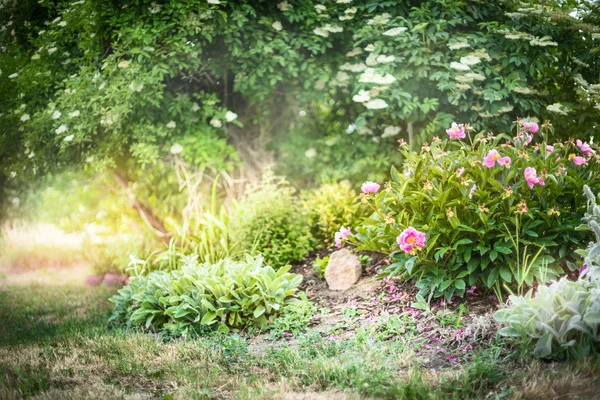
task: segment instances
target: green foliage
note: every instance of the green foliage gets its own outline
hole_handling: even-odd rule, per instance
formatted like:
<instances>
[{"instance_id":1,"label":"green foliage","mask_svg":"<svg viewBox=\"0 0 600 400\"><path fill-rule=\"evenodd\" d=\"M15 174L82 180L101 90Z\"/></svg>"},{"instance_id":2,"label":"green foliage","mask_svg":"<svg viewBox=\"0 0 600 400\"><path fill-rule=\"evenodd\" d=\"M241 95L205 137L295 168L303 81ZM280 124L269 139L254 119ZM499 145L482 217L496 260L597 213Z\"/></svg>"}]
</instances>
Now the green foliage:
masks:
<instances>
[{"instance_id":1,"label":"green foliage","mask_svg":"<svg viewBox=\"0 0 600 400\"><path fill-rule=\"evenodd\" d=\"M325 257L321 259L321 258L317 256L312 265L312 269L315 274L320 278L323 279L324 277L325 271L328 265L330 257L328 256Z\"/></svg>"},{"instance_id":2,"label":"green foliage","mask_svg":"<svg viewBox=\"0 0 600 400\"><path fill-rule=\"evenodd\" d=\"M306 330L313 316L317 311L317 307L307 299L305 292L301 292L299 295L299 301L288 305L285 307L280 315L272 321L268 328L273 339L278 339L288 336L285 334L291 334L295 336Z\"/></svg>"},{"instance_id":3,"label":"green foliage","mask_svg":"<svg viewBox=\"0 0 600 400\"><path fill-rule=\"evenodd\" d=\"M302 192L304 213L306 214L316 246L324 248L333 245L335 232L339 230L340 226L352 227L356 225L359 220L368 215L370 209L359 203L357 206L357 194L352 188L349 182L344 182L333 184L325 184L316 189Z\"/></svg>"},{"instance_id":4,"label":"green foliage","mask_svg":"<svg viewBox=\"0 0 600 400\"><path fill-rule=\"evenodd\" d=\"M266 327L268 322L288 305L297 301L293 296L302 280L301 276L288 273L290 267L285 267L275 271L272 267L263 265L263 257L252 258L248 255L245 261L235 262L227 259L214 264L198 264L196 257L191 256L182 260L181 269L168 272L164 271L155 271L146 276L132 277L129 287L122 288L110 301L116 305L110 323L139 326L172 336L186 335L206 329L216 329L220 331L227 331L231 328L242 328L248 326Z\"/></svg>"},{"instance_id":5,"label":"green foliage","mask_svg":"<svg viewBox=\"0 0 600 400\"><path fill-rule=\"evenodd\" d=\"M588 212L584 218L596 235L596 241L585 252L585 263L577 281L570 281L564 278L547 286L539 286L534 295L532 289L523 296L510 296L510 305L494 314L496 320L507 325L499 330L500 335L525 339L527 343L535 344L534 355L543 358L583 358L591 352L600 350L600 230L597 230L600 211L596 203L596 198L586 184L585 191L588 202Z\"/></svg>"},{"instance_id":6,"label":"green foliage","mask_svg":"<svg viewBox=\"0 0 600 400\"><path fill-rule=\"evenodd\" d=\"M132 177L144 179L143 174L130 173L166 162L175 147L192 166L212 171L236 169L240 160L249 161L246 166L260 165L265 149L273 150L279 164L295 181L341 179L383 179L391 141L400 134L416 145L453 120L466 120L501 132L518 116L536 115L551 118L562 135L592 134L598 123L598 4L586 1L468 2L458 0L398 1L356 0L349 4L334 2L272 2L247 0L214 4L201 0L120 4L102 0L25 2L5 4L0 11L0 26L11 27L1 31L0 76L0 189L0 213L5 214L11 200L31 182L50 171L61 170L69 166L124 169ZM155 205L161 206L160 195L171 194L151 187ZM305 157L309 149L317 149L317 156Z\"/></svg>"},{"instance_id":7,"label":"green foliage","mask_svg":"<svg viewBox=\"0 0 600 400\"><path fill-rule=\"evenodd\" d=\"M267 263L277 268L284 266L291 262L302 259L311 249L311 237L308 223L299 200L294 195L294 189L284 180L273 176L268 170L259 184L251 186L242 200L234 204L229 218L231 230L235 239L241 243L242 248L263 254Z\"/></svg>"},{"instance_id":8,"label":"green foliage","mask_svg":"<svg viewBox=\"0 0 600 400\"><path fill-rule=\"evenodd\" d=\"M84 259L89 263L93 271L97 275L103 275L107 273L111 273L124 274L129 263L131 257L143 259L149 256L157 242L154 240L135 235L124 235L120 235L101 237L86 237L82 244L82 251Z\"/></svg>"},{"instance_id":9,"label":"green foliage","mask_svg":"<svg viewBox=\"0 0 600 400\"><path fill-rule=\"evenodd\" d=\"M390 184L377 195L369 195L362 197L374 210L373 215L364 221L354 237L360 249L390 252L394 262L384 270L384 274L402 276L406 279L416 277L423 294L432 291L438 296L444 294L448 299L455 293L462 296L469 286L482 285L488 288L532 284L534 279L543 281L561 272L566 262L573 260L573 249L584 246L590 238L589 232L577 230L584 212L582 190L585 183L600 190L599 165L595 156L588 158L586 164L578 166L570 159L580 152L573 142L555 142L553 152L546 140L549 131L546 125L545 133L536 135L541 141L523 147L523 132L516 136L471 134L464 140L436 140L422 148L420 154L410 153L401 145L401 150L406 158L402 174L392 166ZM414 257L396 249L396 236L409 225L427 234L425 250ZM487 167L481 163L492 149L513 160L506 166ZM533 167L545 182L544 186L537 184L530 189L524 177L524 169ZM527 263L527 275L522 274Z\"/></svg>"}]
</instances>

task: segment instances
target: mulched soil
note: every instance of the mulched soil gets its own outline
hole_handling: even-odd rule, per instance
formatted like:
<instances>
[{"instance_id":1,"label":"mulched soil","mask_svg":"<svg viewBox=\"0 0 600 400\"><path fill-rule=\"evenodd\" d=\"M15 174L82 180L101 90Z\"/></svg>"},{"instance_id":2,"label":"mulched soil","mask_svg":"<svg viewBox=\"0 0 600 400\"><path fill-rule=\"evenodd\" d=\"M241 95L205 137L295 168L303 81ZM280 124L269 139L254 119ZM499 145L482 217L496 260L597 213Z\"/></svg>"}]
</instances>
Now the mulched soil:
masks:
<instances>
[{"instance_id":1,"label":"mulched soil","mask_svg":"<svg viewBox=\"0 0 600 400\"><path fill-rule=\"evenodd\" d=\"M336 340L351 337L357 329L376 325L380 319L396 315L401 316L408 315L414 326L409 335L389 335L385 340L402 340L417 353L422 367L435 370L468 362L475 350L491 342L497 332L497 325L491 315L498 309L499 303L495 296L476 292L461 299L454 299L450 304L445 304L438 298L431 302L431 313L424 313L411 307L418 289L414 286L414 282L402 282L398 279L376 279L376 273L382 266L389 265L389 259L384 255L367 252L358 252L369 255L373 259L363 270L363 275L356 285L345 291L331 291L325 280L318 277L312 270L312 264L317 256L322 258L332 253L333 249L312 253L302 262L294 265L291 272L303 275L304 279L300 287L306 294L309 299L330 312L315 315L309 328L332 340ZM269 340L268 335L260 335L251 341L253 353L260 353L268 348L281 346L283 343L275 343ZM460 305L467 312L455 323ZM297 340L293 337L284 341L290 346L297 346Z\"/></svg>"}]
</instances>

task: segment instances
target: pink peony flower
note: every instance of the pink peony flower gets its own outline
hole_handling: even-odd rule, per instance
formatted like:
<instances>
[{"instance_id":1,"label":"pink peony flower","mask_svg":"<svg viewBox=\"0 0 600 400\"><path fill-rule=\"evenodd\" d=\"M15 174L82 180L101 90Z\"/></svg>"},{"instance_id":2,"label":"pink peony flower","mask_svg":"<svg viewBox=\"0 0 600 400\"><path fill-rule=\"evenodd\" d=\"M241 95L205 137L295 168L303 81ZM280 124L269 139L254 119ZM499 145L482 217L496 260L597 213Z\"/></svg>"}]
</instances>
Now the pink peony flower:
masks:
<instances>
[{"instance_id":1,"label":"pink peony flower","mask_svg":"<svg viewBox=\"0 0 600 400\"><path fill-rule=\"evenodd\" d=\"M593 152L593 151L590 146L587 142L583 142L582 144L581 140L577 140L576 143L577 146L583 154L587 157L589 157Z\"/></svg>"},{"instance_id":2,"label":"pink peony flower","mask_svg":"<svg viewBox=\"0 0 600 400\"><path fill-rule=\"evenodd\" d=\"M535 184L540 184L538 185L544 186L545 184L543 180L537 177L537 173L534 167L529 167L525 169L524 174L525 179L531 190Z\"/></svg>"},{"instance_id":3,"label":"pink peony flower","mask_svg":"<svg viewBox=\"0 0 600 400\"><path fill-rule=\"evenodd\" d=\"M484 159L483 163L486 167L490 168L494 167L494 166L496 162L500 165L502 166L506 164L510 164L511 162L511 158L507 156L503 157L499 154L497 150L491 150L488 154Z\"/></svg>"},{"instance_id":4,"label":"pink peony flower","mask_svg":"<svg viewBox=\"0 0 600 400\"><path fill-rule=\"evenodd\" d=\"M336 247L341 248L342 246L342 241L343 239L348 237L352 234L350 228L345 228L347 227L342 226L338 232L336 232L334 238Z\"/></svg>"},{"instance_id":5,"label":"pink peony flower","mask_svg":"<svg viewBox=\"0 0 600 400\"><path fill-rule=\"evenodd\" d=\"M573 159L572 159L575 165L580 166L578 165L586 164L587 162L585 158L580 156L575 156L577 157L573 157Z\"/></svg>"},{"instance_id":6,"label":"pink peony flower","mask_svg":"<svg viewBox=\"0 0 600 400\"><path fill-rule=\"evenodd\" d=\"M539 131L539 127L537 123L533 122L523 122L523 128L524 132L528 132L534 134L538 132Z\"/></svg>"},{"instance_id":7,"label":"pink peony flower","mask_svg":"<svg viewBox=\"0 0 600 400\"><path fill-rule=\"evenodd\" d=\"M426 242L426 234L417 230L413 227L408 227L398 236L396 240L402 250L407 253L413 255L424 247Z\"/></svg>"},{"instance_id":8,"label":"pink peony flower","mask_svg":"<svg viewBox=\"0 0 600 400\"><path fill-rule=\"evenodd\" d=\"M546 156L550 155L555 149L554 146L550 145L546 145Z\"/></svg>"},{"instance_id":9,"label":"pink peony flower","mask_svg":"<svg viewBox=\"0 0 600 400\"><path fill-rule=\"evenodd\" d=\"M463 124L459 125L454 122L453 121L451 128L447 129L446 132L452 140L453 139L460 139L465 138L465 130Z\"/></svg>"},{"instance_id":10,"label":"pink peony flower","mask_svg":"<svg viewBox=\"0 0 600 400\"><path fill-rule=\"evenodd\" d=\"M379 191L380 187L380 185L374 182L367 181L362 184L361 188L362 192L367 194L371 193L375 193Z\"/></svg>"}]
</instances>

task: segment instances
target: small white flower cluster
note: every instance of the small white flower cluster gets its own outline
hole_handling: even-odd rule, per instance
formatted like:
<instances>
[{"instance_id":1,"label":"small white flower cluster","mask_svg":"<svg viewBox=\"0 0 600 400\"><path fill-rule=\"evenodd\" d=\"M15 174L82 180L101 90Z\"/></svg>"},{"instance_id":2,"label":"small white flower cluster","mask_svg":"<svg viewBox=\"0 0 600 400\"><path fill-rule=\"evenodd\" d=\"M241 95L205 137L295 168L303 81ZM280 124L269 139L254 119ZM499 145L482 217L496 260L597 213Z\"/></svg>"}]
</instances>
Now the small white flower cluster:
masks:
<instances>
[{"instance_id":1,"label":"small white flower cluster","mask_svg":"<svg viewBox=\"0 0 600 400\"><path fill-rule=\"evenodd\" d=\"M552 112L563 115L567 115L569 111L566 109L565 109L563 105L559 103L553 103L555 104L548 105L546 108L546 110Z\"/></svg>"},{"instance_id":2,"label":"small white flower cluster","mask_svg":"<svg viewBox=\"0 0 600 400\"><path fill-rule=\"evenodd\" d=\"M176 128L176 122L172 120L166 124L166 127L170 129L172 129Z\"/></svg>"},{"instance_id":3,"label":"small white flower cluster","mask_svg":"<svg viewBox=\"0 0 600 400\"><path fill-rule=\"evenodd\" d=\"M312 148L309 148L305 153L305 157L310 159L316 157L317 153L316 149Z\"/></svg>"},{"instance_id":4,"label":"small white flower cluster","mask_svg":"<svg viewBox=\"0 0 600 400\"><path fill-rule=\"evenodd\" d=\"M271 25L273 29L275 29L276 31L280 31L284 28L283 27L280 21L276 21Z\"/></svg>"},{"instance_id":5,"label":"small white flower cluster","mask_svg":"<svg viewBox=\"0 0 600 400\"><path fill-rule=\"evenodd\" d=\"M407 31L407 28L405 27L398 27L387 30L383 34L384 36L388 36L393 37L397 36L406 31Z\"/></svg>"},{"instance_id":6,"label":"small white flower cluster","mask_svg":"<svg viewBox=\"0 0 600 400\"><path fill-rule=\"evenodd\" d=\"M470 69L471 68L467 65L459 62L451 62L450 64L450 68L451 68L458 71L469 71Z\"/></svg>"},{"instance_id":7,"label":"small white flower cluster","mask_svg":"<svg viewBox=\"0 0 600 400\"><path fill-rule=\"evenodd\" d=\"M509 105L507 105L502 107L497 111L501 114L506 113L513 111L514 107L515 106Z\"/></svg>"},{"instance_id":8,"label":"small white flower cluster","mask_svg":"<svg viewBox=\"0 0 600 400\"><path fill-rule=\"evenodd\" d=\"M358 82L365 83L373 83L383 85L387 85L392 83L396 81L396 78L388 73L382 75L373 68L367 68L361 75Z\"/></svg>"},{"instance_id":9,"label":"small white flower cluster","mask_svg":"<svg viewBox=\"0 0 600 400\"><path fill-rule=\"evenodd\" d=\"M375 16L375 17L367 21L367 25L384 25L388 23L391 19L391 15L388 13L383 13L383 14Z\"/></svg>"},{"instance_id":10,"label":"small white flower cluster","mask_svg":"<svg viewBox=\"0 0 600 400\"><path fill-rule=\"evenodd\" d=\"M470 47L469 43L465 40L463 39L459 39L447 45L450 50L456 50Z\"/></svg>"},{"instance_id":11,"label":"small white flower cluster","mask_svg":"<svg viewBox=\"0 0 600 400\"><path fill-rule=\"evenodd\" d=\"M141 84L136 84L135 82L131 82L129 86L128 86L130 90L134 91L135 92L141 92L142 88L143 90L144 85L140 83Z\"/></svg>"},{"instance_id":12,"label":"small white flower cluster","mask_svg":"<svg viewBox=\"0 0 600 400\"><path fill-rule=\"evenodd\" d=\"M359 93L354 95L352 99L353 101L361 103L364 103L370 100L371 98L369 92L364 90L360 90Z\"/></svg>"},{"instance_id":13,"label":"small white flower cluster","mask_svg":"<svg viewBox=\"0 0 600 400\"><path fill-rule=\"evenodd\" d=\"M278 3L277 6L278 9L285 12L291 10L293 7L286 1L285 1Z\"/></svg>"},{"instance_id":14,"label":"small white flower cluster","mask_svg":"<svg viewBox=\"0 0 600 400\"><path fill-rule=\"evenodd\" d=\"M65 124L61 124L55 131L56 135L64 133L68 131L68 126Z\"/></svg>"},{"instance_id":15,"label":"small white flower cluster","mask_svg":"<svg viewBox=\"0 0 600 400\"><path fill-rule=\"evenodd\" d=\"M344 15L340 16L339 15L339 20L343 21L345 20L349 20L353 19L357 11L357 9L356 7L353 7L349 8L344 11Z\"/></svg>"},{"instance_id":16,"label":"small white flower cluster","mask_svg":"<svg viewBox=\"0 0 600 400\"><path fill-rule=\"evenodd\" d=\"M76 111L73 111L68 114L69 118L75 118L80 116L80 111L78 110L74 110Z\"/></svg>"},{"instance_id":17,"label":"small white flower cluster","mask_svg":"<svg viewBox=\"0 0 600 400\"><path fill-rule=\"evenodd\" d=\"M460 60L460 63L468 66L475 65L481 62L481 59L478 57L470 55L459 58L461 59Z\"/></svg>"},{"instance_id":18,"label":"small white flower cluster","mask_svg":"<svg viewBox=\"0 0 600 400\"><path fill-rule=\"evenodd\" d=\"M340 70L344 70L357 73L363 71L367 69L366 65L362 63L353 64L347 63L345 63L339 67Z\"/></svg>"},{"instance_id":19,"label":"small white flower cluster","mask_svg":"<svg viewBox=\"0 0 600 400\"><path fill-rule=\"evenodd\" d=\"M353 57L362 54L363 50L361 49L363 48L357 47L355 48L354 48L350 51L346 53L347 58L348 57Z\"/></svg>"},{"instance_id":20,"label":"small white flower cluster","mask_svg":"<svg viewBox=\"0 0 600 400\"><path fill-rule=\"evenodd\" d=\"M117 67L121 69L126 69L130 66L131 62L128 60L123 60L118 63Z\"/></svg>"},{"instance_id":21,"label":"small white flower cluster","mask_svg":"<svg viewBox=\"0 0 600 400\"><path fill-rule=\"evenodd\" d=\"M545 37L535 37L529 41L532 46L538 46L542 47L551 46L558 46L557 42L552 41L552 37L548 36L543 36Z\"/></svg>"},{"instance_id":22,"label":"small white flower cluster","mask_svg":"<svg viewBox=\"0 0 600 400\"><path fill-rule=\"evenodd\" d=\"M524 86L517 86L512 88L512 91L516 93L528 95L526 94L535 94L536 92L536 91Z\"/></svg>"},{"instance_id":23,"label":"small white flower cluster","mask_svg":"<svg viewBox=\"0 0 600 400\"><path fill-rule=\"evenodd\" d=\"M402 128L398 126L395 126L389 125L384 128L384 131L380 138L385 138L397 136L401 132Z\"/></svg>"},{"instance_id":24,"label":"small white flower cluster","mask_svg":"<svg viewBox=\"0 0 600 400\"><path fill-rule=\"evenodd\" d=\"M372 99L374 100L370 100L366 105L367 108L370 109L383 109L388 107L388 105L386 101L382 99Z\"/></svg>"},{"instance_id":25,"label":"small white flower cluster","mask_svg":"<svg viewBox=\"0 0 600 400\"><path fill-rule=\"evenodd\" d=\"M172 145L170 149L170 153L174 155L179 154L183 151L183 147L180 144L176 143Z\"/></svg>"},{"instance_id":26,"label":"small white flower cluster","mask_svg":"<svg viewBox=\"0 0 600 400\"><path fill-rule=\"evenodd\" d=\"M161 5L156 3L157 2L152 2L148 8L151 14L156 14L160 12L162 8L162 6Z\"/></svg>"}]
</instances>

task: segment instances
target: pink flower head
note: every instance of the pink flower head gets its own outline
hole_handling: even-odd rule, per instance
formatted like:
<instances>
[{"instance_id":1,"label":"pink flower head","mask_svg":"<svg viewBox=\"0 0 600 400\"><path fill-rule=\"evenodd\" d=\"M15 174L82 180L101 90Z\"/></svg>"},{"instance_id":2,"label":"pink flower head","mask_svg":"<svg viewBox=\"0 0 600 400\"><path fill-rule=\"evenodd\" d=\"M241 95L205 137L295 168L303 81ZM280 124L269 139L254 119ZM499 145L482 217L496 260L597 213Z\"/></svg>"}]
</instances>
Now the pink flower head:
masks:
<instances>
[{"instance_id":1,"label":"pink flower head","mask_svg":"<svg viewBox=\"0 0 600 400\"><path fill-rule=\"evenodd\" d=\"M523 122L523 129L526 133L527 132L534 134L538 132L539 131L539 127L537 123L533 122Z\"/></svg>"},{"instance_id":2,"label":"pink flower head","mask_svg":"<svg viewBox=\"0 0 600 400\"><path fill-rule=\"evenodd\" d=\"M380 185L374 182L368 181L362 184L361 188L362 192L367 194L371 193L375 193L379 191L380 187Z\"/></svg>"},{"instance_id":3,"label":"pink flower head","mask_svg":"<svg viewBox=\"0 0 600 400\"><path fill-rule=\"evenodd\" d=\"M456 171L456 176L459 177L463 175L465 170L464 168L458 168Z\"/></svg>"},{"instance_id":4,"label":"pink flower head","mask_svg":"<svg viewBox=\"0 0 600 400\"><path fill-rule=\"evenodd\" d=\"M471 199L473 194L477 188L477 185L475 184L473 184L469 192L469 196L468 194L469 199Z\"/></svg>"},{"instance_id":5,"label":"pink flower head","mask_svg":"<svg viewBox=\"0 0 600 400\"><path fill-rule=\"evenodd\" d=\"M587 142L583 142L582 144L581 140L577 140L576 143L577 146L583 154L587 157L589 157L593 152L593 151L590 146Z\"/></svg>"},{"instance_id":6,"label":"pink flower head","mask_svg":"<svg viewBox=\"0 0 600 400\"><path fill-rule=\"evenodd\" d=\"M577 157L573 157L573 159L572 159L575 165L580 166L578 165L586 164L587 162L585 158L580 156L575 156Z\"/></svg>"},{"instance_id":7,"label":"pink flower head","mask_svg":"<svg viewBox=\"0 0 600 400\"><path fill-rule=\"evenodd\" d=\"M453 139L460 139L465 138L465 130L463 124L459 125L454 122L453 121L451 128L447 129L446 132L452 140Z\"/></svg>"},{"instance_id":8,"label":"pink flower head","mask_svg":"<svg viewBox=\"0 0 600 400\"><path fill-rule=\"evenodd\" d=\"M486 167L490 168L494 167L494 166L496 162L500 165L502 166L506 164L510 164L511 162L511 158L507 156L503 157L499 154L497 150L491 150L488 154L484 159L483 163Z\"/></svg>"},{"instance_id":9,"label":"pink flower head","mask_svg":"<svg viewBox=\"0 0 600 400\"><path fill-rule=\"evenodd\" d=\"M534 167L529 167L525 169L524 174L525 179L531 190L535 184L540 184L538 185L544 186L545 184L543 180L537 177L537 173Z\"/></svg>"},{"instance_id":10,"label":"pink flower head","mask_svg":"<svg viewBox=\"0 0 600 400\"><path fill-rule=\"evenodd\" d=\"M546 145L546 156L550 155L555 149L554 146L550 145Z\"/></svg>"},{"instance_id":11,"label":"pink flower head","mask_svg":"<svg viewBox=\"0 0 600 400\"><path fill-rule=\"evenodd\" d=\"M402 250L407 253L413 255L424 247L426 242L426 234L417 230L413 227L408 227L398 236L396 240Z\"/></svg>"},{"instance_id":12,"label":"pink flower head","mask_svg":"<svg viewBox=\"0 0 600 400\"><path fill-rule=\"evenodd\" d=\"M343 239L348 237L352 234L350 228L345 228L347 227L342 226L338 232L336 232L334 238L336 247L341 248L342 246L342 241Z\"/></svg>"}]
</instances>

